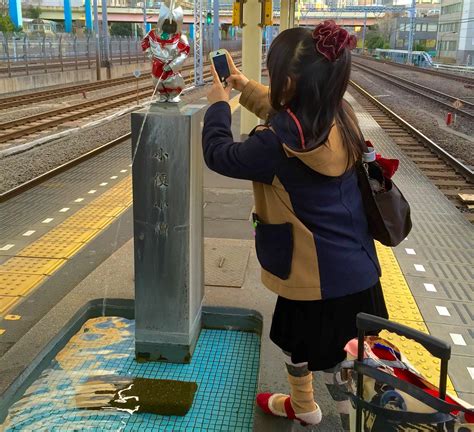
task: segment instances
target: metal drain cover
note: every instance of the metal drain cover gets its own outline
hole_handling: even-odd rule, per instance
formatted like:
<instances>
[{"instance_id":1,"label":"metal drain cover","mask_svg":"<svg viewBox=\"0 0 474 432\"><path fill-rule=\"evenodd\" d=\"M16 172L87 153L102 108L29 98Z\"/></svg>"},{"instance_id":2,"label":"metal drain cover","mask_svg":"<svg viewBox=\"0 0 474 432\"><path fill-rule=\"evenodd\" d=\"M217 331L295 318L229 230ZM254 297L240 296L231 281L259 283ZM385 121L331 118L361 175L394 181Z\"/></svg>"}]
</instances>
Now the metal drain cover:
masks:
<instances>
[{"instance_id":1,"label":"metal drain cover","mask_svg":"<svg viewBox=\"0 0 474 432\"><path fill-rule=\"evenodd\" d=\"M209 286L232 287L241 288L243 284L250 253L253 242L249 241L232 239L205 238L205 284Z\"/></svg>"}]
</instances>

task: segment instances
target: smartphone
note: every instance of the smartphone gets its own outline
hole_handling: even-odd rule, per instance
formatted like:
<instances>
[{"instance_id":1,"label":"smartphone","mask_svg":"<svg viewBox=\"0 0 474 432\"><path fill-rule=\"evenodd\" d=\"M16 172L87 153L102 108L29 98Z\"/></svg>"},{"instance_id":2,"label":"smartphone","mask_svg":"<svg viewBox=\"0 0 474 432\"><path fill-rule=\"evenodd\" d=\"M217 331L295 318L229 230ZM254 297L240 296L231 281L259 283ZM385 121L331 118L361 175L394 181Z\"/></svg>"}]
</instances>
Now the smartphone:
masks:
<instances>
[{"instance_id":1,"label":"smartphone","mask_svg":"<svg viewBox=\"0 0 474 432\"><path fill-rule=\"evenodd\" d=\"M224 48L220 50L214 51L209 54L211 60L219 77L221 83L226 84L226 80L230 75L230 69L227 60L227 52Z\"/></svg>"}]
</instances>

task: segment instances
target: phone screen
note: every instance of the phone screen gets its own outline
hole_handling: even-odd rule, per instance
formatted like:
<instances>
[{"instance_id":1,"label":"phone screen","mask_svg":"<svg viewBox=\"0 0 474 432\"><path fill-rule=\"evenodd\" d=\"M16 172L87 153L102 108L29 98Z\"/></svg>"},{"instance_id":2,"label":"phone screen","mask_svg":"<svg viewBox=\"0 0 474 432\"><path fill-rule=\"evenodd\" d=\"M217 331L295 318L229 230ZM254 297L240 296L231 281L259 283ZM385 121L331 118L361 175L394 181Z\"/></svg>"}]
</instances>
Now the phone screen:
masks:
<instances>
[{"instance_id":1,"label":"phone screen","mask_svg":"<svg viewBox=\"0 0 474 432\"><path fill-rule=\"evenodd\" d=\"M225 54L221 54L211 58L217 73L221 82L225 82L226 79L230 76L230 72L228 64L226 55Z\"/></svg>"}]
</instances>

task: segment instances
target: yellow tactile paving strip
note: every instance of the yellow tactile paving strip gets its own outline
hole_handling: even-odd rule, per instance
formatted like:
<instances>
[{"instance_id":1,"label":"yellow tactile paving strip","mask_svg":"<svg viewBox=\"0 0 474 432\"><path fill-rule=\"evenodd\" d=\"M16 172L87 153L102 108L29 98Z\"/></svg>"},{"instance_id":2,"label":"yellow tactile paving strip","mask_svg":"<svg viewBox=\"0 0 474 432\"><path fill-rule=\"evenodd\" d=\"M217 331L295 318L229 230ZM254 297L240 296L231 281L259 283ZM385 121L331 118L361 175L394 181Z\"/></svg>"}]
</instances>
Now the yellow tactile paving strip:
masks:
<instances>
[{"instance_id":1,"label":"yellow tactile paving strip","mask_svg":"<svg viewBox=\"0 0 474 432\"><path fill-rule=\"evenodd\" d=\"M114 186L95 199L88 205L79 210L56 227L23 249L15 256L0 265L0 316L2 316L61 266L130 206L132 199L132 189L131 176L129 175Z\"/></svg>"},{"instance_id":2,"label":"yellow tactile paving strip","mask_svg":"<svg viewBox=\"0 0 474 432\"><path fill-rule=\"evenodd\" d=\"M382 275L381 282L389 314L390 320L397 322L416 329L425 333L429 333L419 309L406 281L395 256L391 248L385 247L376 242L377 253L382 269ZM381 335L400 348L409 361L432 383L437 386L439 383L440 361L432 356L418 343L395 334L384 331ZM448 390L454 393L454 387L448 377Z\"/></svg>"}]
</instances>

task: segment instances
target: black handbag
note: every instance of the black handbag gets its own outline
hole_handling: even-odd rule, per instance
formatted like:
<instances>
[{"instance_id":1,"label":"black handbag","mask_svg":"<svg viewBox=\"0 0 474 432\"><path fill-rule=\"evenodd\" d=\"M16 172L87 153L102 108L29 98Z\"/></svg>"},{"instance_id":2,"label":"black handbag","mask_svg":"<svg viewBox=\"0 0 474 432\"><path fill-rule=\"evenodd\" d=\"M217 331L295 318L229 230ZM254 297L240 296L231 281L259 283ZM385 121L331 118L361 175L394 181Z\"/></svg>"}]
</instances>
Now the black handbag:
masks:
<instances>
[{"instance_id":1,"label":"black handbag","mask_svg":"<svg viewBox=\"0 0 474 432\"><path fill-rule=\"evenodd\" d=\"M392 247L396 246L404 240L411 230L412 226L410 214L410 207L407 201L401 192L392 180L385 175L382 166L375 160L375 150L370 146L363 156L362 160L356 164L356 170L358 178L358 183L361 193L364 207L368 222L369 231L375 240L379 241L383 245Z\"/></svg>"}]
</instances>

